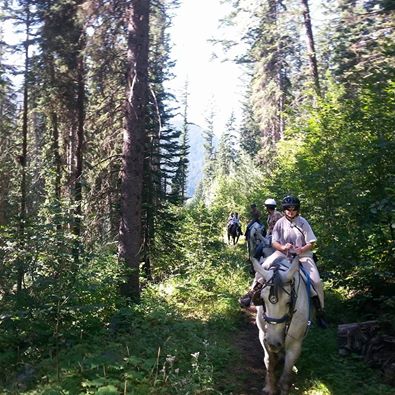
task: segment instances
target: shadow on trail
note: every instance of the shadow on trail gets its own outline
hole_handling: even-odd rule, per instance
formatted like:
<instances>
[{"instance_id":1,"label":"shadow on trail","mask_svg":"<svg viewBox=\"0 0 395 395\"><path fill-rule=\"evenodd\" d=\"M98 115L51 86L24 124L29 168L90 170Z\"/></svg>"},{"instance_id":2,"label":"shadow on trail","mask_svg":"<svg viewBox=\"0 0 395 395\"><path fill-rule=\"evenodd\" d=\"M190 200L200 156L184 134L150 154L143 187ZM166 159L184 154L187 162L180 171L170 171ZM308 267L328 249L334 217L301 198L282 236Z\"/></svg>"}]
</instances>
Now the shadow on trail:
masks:
<instances>
[{"instance_id":1,"label":"shadow on trail","mask_svg":"<svg viewBox=\"0 0 395 395\"><path fill-rule=\"evenodd\" d=\"M241 310L241 320L239 330L235 335L233 339L233 346L237 352L238 358L234 366L230 367L230 372L233 377L237 378L233 384L234 388L225 390L223 394L246 395L260 395L263 387L265 371L264 365L262 348L258 336L258 329L255 323L255 308Z\"/></svg>"}]
</instances>

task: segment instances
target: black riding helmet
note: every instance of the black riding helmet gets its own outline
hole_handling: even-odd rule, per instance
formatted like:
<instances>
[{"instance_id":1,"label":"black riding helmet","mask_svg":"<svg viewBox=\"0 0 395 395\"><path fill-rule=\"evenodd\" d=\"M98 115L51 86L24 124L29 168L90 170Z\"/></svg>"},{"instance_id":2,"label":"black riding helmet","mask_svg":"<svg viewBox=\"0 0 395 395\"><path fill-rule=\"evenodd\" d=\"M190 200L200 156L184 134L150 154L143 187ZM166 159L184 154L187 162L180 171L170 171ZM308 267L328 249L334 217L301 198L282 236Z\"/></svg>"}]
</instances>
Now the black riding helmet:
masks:
<instances>
[{"instance_id":1,"label":"black riding helmet","mask_svg":"<svg viewBox=\"0 0 395 395\"><path fill-rule=\"evenodd\" d=\"M284 210L289 207L295 207L295 209L299 211L300 209L300 200L296 197L291 195L287 195L289 196L284 197L282 201L282 209Z\"/></svg>"}]
</instances>

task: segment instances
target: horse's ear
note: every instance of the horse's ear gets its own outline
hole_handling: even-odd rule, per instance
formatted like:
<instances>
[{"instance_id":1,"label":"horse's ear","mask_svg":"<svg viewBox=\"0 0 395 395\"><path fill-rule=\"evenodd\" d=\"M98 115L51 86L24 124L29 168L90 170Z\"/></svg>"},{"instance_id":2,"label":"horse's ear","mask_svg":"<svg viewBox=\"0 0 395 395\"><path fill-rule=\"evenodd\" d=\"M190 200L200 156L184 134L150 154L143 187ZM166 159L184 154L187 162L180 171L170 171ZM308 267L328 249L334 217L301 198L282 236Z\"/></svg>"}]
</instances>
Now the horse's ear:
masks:
<instances>
[{"instance_id":1,"label":"horse's ear","mask_svg":"<svg viewBox=\"0 0 395 395\"><path fill-rule=\"evenodd\" d=\"M295 257L293 260L291 265L288 270L284 273L283 278L284 278L286 282L290 282L298 269L299 269L299 258L300 257L296 256Z\"/></svg>"},{"instance_id":2,"label":"horse's ear","mask_svg":"<svg viewBox=\"0 0 395 395\"><path fill-rule=\"evenodd\" d=\"M256 258L252 257L251 256L251 260L253 264L255 271L262 275L264 277L265 281L268 281L270 279L272 272L273 271L266 270L263 268Z\"/></svg>"}]
</instances>

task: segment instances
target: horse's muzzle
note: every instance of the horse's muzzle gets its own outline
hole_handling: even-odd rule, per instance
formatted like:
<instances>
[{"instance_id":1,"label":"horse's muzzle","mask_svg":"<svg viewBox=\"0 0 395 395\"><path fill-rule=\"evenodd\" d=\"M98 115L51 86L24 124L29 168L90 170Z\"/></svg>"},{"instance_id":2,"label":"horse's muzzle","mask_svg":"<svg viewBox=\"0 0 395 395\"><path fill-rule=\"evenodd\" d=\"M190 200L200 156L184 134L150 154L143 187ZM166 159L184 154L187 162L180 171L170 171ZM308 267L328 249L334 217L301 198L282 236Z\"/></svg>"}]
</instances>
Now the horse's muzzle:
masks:
<instances>
[{"instance_id":1,"label":"horse's muzzle","mask_svg":"<svg viewBox=\"0 0 395 395\"><path fill-rule=\"evenodd\" d=\"M265 344L269 352L276 353L276 354L283 350L283 343L280 341L268 341L268 339L265 339Z\"/></svg>"}]
</instances>

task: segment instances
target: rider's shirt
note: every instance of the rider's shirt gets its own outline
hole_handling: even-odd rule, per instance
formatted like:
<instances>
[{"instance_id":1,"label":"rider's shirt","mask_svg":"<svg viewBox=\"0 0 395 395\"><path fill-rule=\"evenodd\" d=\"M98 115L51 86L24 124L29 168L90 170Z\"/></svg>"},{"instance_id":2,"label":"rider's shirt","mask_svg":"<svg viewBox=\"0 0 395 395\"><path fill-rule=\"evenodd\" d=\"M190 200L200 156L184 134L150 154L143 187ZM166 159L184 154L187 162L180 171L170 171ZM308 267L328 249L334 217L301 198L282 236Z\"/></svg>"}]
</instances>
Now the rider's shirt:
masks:
<instances>
[{"instance_id":1,"label":"rider's shirt","mask_svg":"<svg viewBox=\"0 0 395 395\"><path fill-rule=\"evenodd\" d=\"M302 247L308 243L313 243L317 240L308 221L302 217L298 216L291 221L284 216L277 221L274 227L272 235L272 242L277 242L283 245L287 243L291 243L296 247ZM304 256L312 256L312 251L307 251L301 255ZM290 252L293 253L294 252L291 248Z\"/></svg>"}]
</instances>

